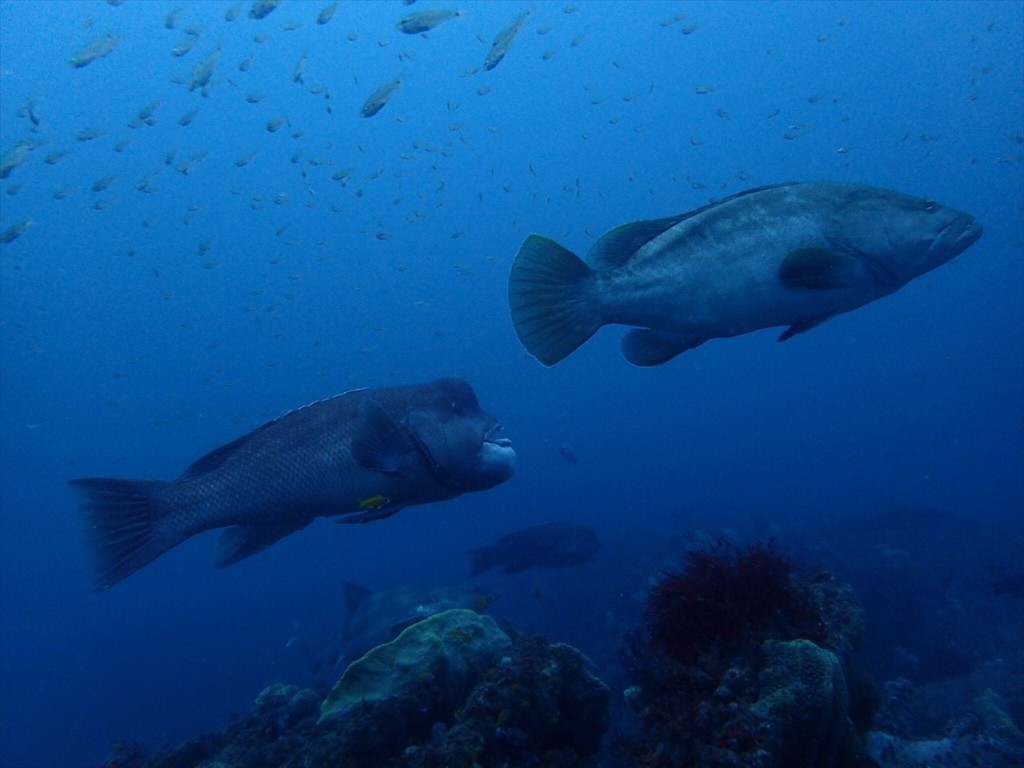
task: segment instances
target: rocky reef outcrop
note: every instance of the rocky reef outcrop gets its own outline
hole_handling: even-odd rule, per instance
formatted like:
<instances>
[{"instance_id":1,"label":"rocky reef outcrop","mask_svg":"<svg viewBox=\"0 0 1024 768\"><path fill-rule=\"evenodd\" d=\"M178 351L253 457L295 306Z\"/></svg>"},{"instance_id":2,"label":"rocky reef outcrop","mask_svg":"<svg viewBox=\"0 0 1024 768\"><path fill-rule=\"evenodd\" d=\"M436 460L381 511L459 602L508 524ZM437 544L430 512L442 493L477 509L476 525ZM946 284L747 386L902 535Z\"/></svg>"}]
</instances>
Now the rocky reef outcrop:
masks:
<instances>
[{"instance_id":1,"label":"rocky reef outcrop","mask_svg":"<svg viewBox=\"0 0 1024 768\"><path fill-rule=\"evenodd\" d=\"M114 760L122 768L338 768L502 768L513 765L552 768L587 765L597 752L609 723L609 689L586 669L577 649L538 638L512 637L490 618L468 610L453 610L435 615L406 629L393 641L377 647L351 664L328 695L288 685L271 685L258 696L252 711L234 720L223 732L204 735L148 758L136 745L123 744Z\"/></svg>"}]
</instances>

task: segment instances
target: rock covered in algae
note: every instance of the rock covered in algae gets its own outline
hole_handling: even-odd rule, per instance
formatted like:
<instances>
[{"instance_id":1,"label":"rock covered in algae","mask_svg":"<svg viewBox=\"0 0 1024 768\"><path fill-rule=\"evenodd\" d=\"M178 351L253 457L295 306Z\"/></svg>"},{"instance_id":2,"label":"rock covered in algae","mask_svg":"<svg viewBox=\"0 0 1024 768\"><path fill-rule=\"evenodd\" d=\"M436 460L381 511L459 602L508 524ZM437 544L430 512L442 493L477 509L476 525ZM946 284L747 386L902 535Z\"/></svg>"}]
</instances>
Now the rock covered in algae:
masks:
<instances>
[{"instance_id":1,"label":"rock covered in algae","mask_svg":"<svg viewBox=\"0 0 1024 768\"><path fill-rule=\"evenodd\" d=\"M408 627L393 641L376 647L349 665L321 706L321 722L346 715L362 705L398 701L412 703L424 710L454 709L460 706L484 672L512 650L512 641L491 618L466 609L453 609L432 616Z\"/></svg>"}]
</instances>

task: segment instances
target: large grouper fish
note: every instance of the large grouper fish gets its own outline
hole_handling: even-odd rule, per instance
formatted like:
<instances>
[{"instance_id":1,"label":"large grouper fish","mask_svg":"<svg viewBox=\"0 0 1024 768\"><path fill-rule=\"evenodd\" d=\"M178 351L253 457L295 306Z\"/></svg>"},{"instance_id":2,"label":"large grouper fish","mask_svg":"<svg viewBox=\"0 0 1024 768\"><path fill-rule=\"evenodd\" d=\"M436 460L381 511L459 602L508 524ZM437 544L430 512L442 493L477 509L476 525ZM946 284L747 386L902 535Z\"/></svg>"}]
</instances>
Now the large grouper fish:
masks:
<instances>
[{"instance_id":1,"label":"large grouper fish","mask_svg":"<svg viewBox=\"0 0 1024 768\"><path fill-rule=\"evenodd\" d=\"M467 492L485 490L506 481L514 472L516 456L509 440L495 436L501 424L481 410L472 387L462 379L448 378L420 385L351 391L295 410L203 456L173 482L100 478L71 479L70 484L83 494L82 509L98 561L97 589L110 587L191 536L210 529L222 528L220 566L234 563L311 524L318 517L342 516L338 522L363 523L391 516L407 506L450 499Z\"/></svg>"},{"instance_id":2,"label":"large grouper fish","mask_svg":"<svg viewBox=\"0 0 1024 768\"><path fill-rule=\"evenodd\" d=\"M636 326L621 342L625 357L636 366L656 366L713 338L737 336L763 328L785 326L780 342L814 327L835 315L847 312L889 294L963 252L982 235L982 227L969 215L931 200L885 189L850 184L821 182L780 184L752 189L675 217L624 224L603 235L588 252L588 264L550 239L531 234L521 246L510 272L508 295L514 327L524 347L545 366L557 364L607 323Z\"/></svg>"}]
</instances>

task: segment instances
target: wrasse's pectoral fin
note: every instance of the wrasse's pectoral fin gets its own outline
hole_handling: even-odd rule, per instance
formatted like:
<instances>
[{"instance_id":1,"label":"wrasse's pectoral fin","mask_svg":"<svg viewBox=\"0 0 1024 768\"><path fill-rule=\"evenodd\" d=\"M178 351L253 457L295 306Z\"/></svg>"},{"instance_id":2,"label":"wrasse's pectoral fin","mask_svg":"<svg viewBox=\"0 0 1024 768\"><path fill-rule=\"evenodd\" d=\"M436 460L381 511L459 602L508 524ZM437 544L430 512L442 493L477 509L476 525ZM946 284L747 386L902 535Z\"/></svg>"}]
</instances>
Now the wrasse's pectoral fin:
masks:
<instances>
[{"instance_id":1,"label":"wrasse's pectoral fin","mask_svg":"<svg viewBox=\"0 0 1024 768\"><path fill-rule=\"evenodd\" d=\"M403 509L403 505L393 504L389 504L379 508L373 509L369 509L357 512L345 514L334 522L340 524L361 524L387 518L397 513Z\"/></svg>"},{"instance_id":2,"label":"wrasse's pectoral fin","mask_svg":"<svg viewBox=\"0 0 1024 768\"><path fill-rule=\"evenodd\" d=\"M401 428L384 409L381 405L372 399L368 398L360 402L356 437L353 441L352 450L353 455L361 466L367 469L388 474L397 473L402 467L404 459L410 448Z\"/></svg>"},{"instance_id":3,"label":"wrasse's pectoral fin","mask_svg":"<svg viewBox=\"0 0 1024 768\"><path fill-rule=\"evenodd\" d=\"M634 365L647 367L660 365L680 354L703 343L706 339L701 338L697 339L685 338L677 335L649 329L637 329L626 334L622 341L622 351L627 360Z\"/></svg>"}]
</instances>

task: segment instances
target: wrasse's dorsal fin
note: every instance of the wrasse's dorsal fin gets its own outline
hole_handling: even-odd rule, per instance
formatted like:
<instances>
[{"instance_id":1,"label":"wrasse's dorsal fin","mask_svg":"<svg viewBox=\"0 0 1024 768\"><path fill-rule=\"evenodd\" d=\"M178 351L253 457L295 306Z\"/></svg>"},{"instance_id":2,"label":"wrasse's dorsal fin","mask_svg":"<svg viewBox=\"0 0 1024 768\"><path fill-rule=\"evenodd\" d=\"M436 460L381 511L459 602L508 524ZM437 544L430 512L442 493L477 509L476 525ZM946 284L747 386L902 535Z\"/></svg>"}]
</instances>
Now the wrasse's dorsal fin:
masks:
<instances>
[{"instance_id":1,"label":"wrasse's dorsal fin","mask_svg":"<svg viewBox=\"0 0 1024 768\"><path fill-rule=\"evenodd\" d=\"M251 432L214 449L189 465L179 479L193 479L217 469L224 464L227 459L263 431L295 415L319 405L343 396L347 392L342 395L336 395L318 400L290 411L265 423ZM357 389L350 392L357 392L362 390Z\"/></svg>"},{"instance_id":2,"label":"wrasse's dorsal fin","mask_svg":"<svg viewBox=\"0 0 1024 768\"><path fill-rule=\"evenodd\" d=\"M254 433L250 433L216 448L189 465L179 479L193 479L215 470L224 464L227 459L250 440Z\"/></svg>"}]
</instances>

